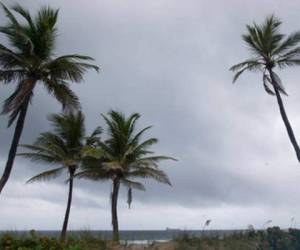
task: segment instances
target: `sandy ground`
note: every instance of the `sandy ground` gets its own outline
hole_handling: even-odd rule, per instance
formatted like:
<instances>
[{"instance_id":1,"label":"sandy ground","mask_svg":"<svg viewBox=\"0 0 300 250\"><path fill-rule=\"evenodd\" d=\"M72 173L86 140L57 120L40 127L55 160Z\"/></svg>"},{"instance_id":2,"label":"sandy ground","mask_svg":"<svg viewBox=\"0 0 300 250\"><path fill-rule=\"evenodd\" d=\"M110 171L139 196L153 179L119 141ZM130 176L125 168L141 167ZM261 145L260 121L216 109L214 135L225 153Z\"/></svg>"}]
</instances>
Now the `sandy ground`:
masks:
<instances>
[{"instance_id":1,"label":"sandy ground","mask_svg":"<svg viewBox=\"0 0 300 250\"><path fill-rule=\"evenodd\" d=\"M148 246L142 245L135 245L123 246L117 245L119 246L112 246L108 248L111 250L174 250L174 243L172 242L166 242L162 243L155 243Z\"/></svg>"}]
</instances>

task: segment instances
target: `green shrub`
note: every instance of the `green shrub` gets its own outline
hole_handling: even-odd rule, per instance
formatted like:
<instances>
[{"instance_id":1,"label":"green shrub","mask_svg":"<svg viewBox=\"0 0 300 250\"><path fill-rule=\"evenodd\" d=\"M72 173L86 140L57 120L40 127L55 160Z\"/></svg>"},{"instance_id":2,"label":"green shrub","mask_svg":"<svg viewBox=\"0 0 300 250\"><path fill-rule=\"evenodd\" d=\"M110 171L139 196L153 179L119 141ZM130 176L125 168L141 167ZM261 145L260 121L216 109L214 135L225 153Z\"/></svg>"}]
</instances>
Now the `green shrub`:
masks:
<instances>
[{"instance_id":1,"label":"green shrub","mask_svg":"<svg viewBox=\"0 0 300 250\"><path fill-rule=\"evenodd\" d=\"M15 234L5 234L0 236L0 250L95 250L93 249L102 250L107 250L106 242L99 237L95 237L91 235L87 235L71 236L68 239L66 244L62 244L57 238L53 237L52 238L45 236L38 236L35 232L31 231L29 234L20 236Z\"/></svg>"}]
</instances>

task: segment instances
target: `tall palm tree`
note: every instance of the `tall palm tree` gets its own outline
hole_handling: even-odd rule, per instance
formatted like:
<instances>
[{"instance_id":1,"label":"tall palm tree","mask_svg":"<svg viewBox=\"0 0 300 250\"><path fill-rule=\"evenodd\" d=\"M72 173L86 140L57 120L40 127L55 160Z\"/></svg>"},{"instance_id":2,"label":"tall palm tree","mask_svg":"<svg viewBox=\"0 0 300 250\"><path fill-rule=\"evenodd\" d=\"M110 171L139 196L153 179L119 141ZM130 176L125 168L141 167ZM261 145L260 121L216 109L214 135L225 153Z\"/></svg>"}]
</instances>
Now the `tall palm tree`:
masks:
<instances>
[{"instance_id":1,"label":"tall palm tree","mask_svg":"<svg viewBox=\"0 0 300 250\"><path fill-rule=\"evenodd\" d=\"M57 177L67 170L68 176L69 190L67 206L61 233L61 240L65 241L69 217L71 206L73 190L73 181L76 171L84 159L89 157L89 151L96 145L99 140L99 135L102 131L99 127L94 130L90 137L86 137L84 121L84 115L80 112L75 113L61 114L55 114L50 116L49 119L54 131L41 133L33 145L22 145L25 149L29 150L29 152L18 154L24 157L28 158L35 162L39 162L52 165L59 166L50 170L44 171L31 178L28 182L41 181L49 180Z\"/></svg>"},{"instance_id":2,"label":"tall palm tree","mask_svg":"<svg viewBox=\"0 0 300 250\"><path fill-rule=\"evenodd\" d=\"M272 15L272 16L267 17L262 25L258 25L255 23L252 25L247 25L247 33L242 36L243 39L246 43L252 53L252 57L242 62L231 67L231 71L235 72L233 82L235 82L244 71L258 71L262 72L262 80L265 91L269 94L276 96L281 116L285 125L288 135L296 153L298 161L300 162L300 149L289 121L282 101L281 94L288 95L279 77L275 72L275 68L280 69L292 66L296 66L300 65L300 32L295 32L287 36L279 32L281 21Z\"/></svg>"},{"instance_id":3,"label":"tall palm tree","mask_svg":"<svg viewBox=\"0 0 300 250\"><path fill-rule=\"evenodd\" d=\"M0 27L0 31L9 42L10 48L0 44L0 81L6 84L14 83L16 87L14 91L5 101L3 107L2 114L9 114L8 126L11 126L15 120L17 120L13 137L9 152L8 158L0 183L0 194L8 180L12 169L19 141L22 133L28 106L32 99L34 93L34 89L37 84L43 84L47 91L57 100L62 104L63 109L70 109L79 108L80 104L78 98L74 92L70 89L69 84L73 82L79 83L83 78L83 74L89 69L94 69L98 71L98 67L87 62L93 60L91 57L75 54L66 55L58 57L54 57L54 51L56 43L57 33L56 25L58 16L58 11L48 7L42 8L38 11L37 15L33 18L28 11L18 4L9 9L0 2L7 18L7 25ZM18 20L14 13L18 14L22 18L23 22Z\"/></svg>"},{"instance_id":4,"label":"tall palm tree","mask_svg":"<svg viewBox=\"0 0 300 250\"><path fill-rule=\"evenodd\" d=\"M81 172L76 175L80 178L88 178L94 180L103 180L108 179L112 180L111 208L113 232L113 241L119 241L119 230L117 210L117 205L120 186L122 184L128 188L128 205L130 206L132 199L132 189L146 190L142 183L135 181L136 178L152 178L159 182L166 184L171 185L169 178L163 171L159 169L158 162L162 160L176 159L165 156L155 156L151 150L150 152L148 148L159 141L155 138L151 138L141 142L141 138L147 130L151 128L151 126L145 128L136 133L136 123L140 116L137 112L127 118L122 113L114 111L110 111L108 116L102 115L107 125L108 139L104 142L100 142L100 158L97 164L84 164Z\"/></svg>"}]
</instances>

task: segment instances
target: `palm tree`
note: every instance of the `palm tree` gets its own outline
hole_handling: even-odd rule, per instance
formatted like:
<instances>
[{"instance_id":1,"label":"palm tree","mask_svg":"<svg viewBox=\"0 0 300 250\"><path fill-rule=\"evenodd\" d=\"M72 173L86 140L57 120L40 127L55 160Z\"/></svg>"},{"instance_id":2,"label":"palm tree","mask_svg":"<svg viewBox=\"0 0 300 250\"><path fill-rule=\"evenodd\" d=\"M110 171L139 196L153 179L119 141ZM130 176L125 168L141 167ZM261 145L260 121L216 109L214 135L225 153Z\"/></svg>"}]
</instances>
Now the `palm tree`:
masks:
<instances>
[{"instance_id":1,"label":"palm tree","mask_svg":"<svg viewBox=\"0 0 300 250\"><path fill-rule=\"evenodd\" d=\"M10 48L0 44L0 80L5 84L13 83L17 85L14 91L5 101L3 107L2 114L9 114L8 128L17 119L12 142L10 148L8 158L0 183L0 194L8 180L12 169L17 149L22 132L29 103L31 102L34 93L34 89L37 84L43 84L47 91L61 103L64 110L69 109L79 108L80 104L77 96L69 87L70 82L74 82L78 83L82 81L84 72L90 69L94 69L98 71L98 67L87 62L93 60L91 57L75 54L66 55L58 57L54 57L54 51L56 43L57 33L56 25L58 16L58 11L49 7L41 8L36 17L32 18L29 12L19 5L15 5L10 10L0 2L8 21L7 26L0 26L0 31L7 39L10 45ZM20 23L12 11L22 17L24 22Z\"/></svg>"},{"instance_id":2,"label":"palm tree","mask_svg":"<svg viewBox=\"0 0 300 250\"><path fill-rule=\"evenodd\" d=\"M53 127L53 132L47 132L41 133L35 143L31 145L23 145L21 146L29 150L29 152L18 154L24 157L28 158L35 162L40 162L52 165L60 165L50 170L44 171L37 175L31 178L28 182L41 181L50 180L59 176L66 170L68 174L69 192L67 205L61 235L61 241L65 241L69 217L71 207L73 188L73 181L76 171L84 159L89 156L89 152L96 144L99 139L98 135L101 133L100 127L96 128L90 136L86 137L84 121L84 115L80 112L75 113L63 114L56 114L52 115L48 118Z\"/></svg>"},{"instance_id":3,"label":"palm tree","mask_svg":"<svg viewBox=\"0 0 300 250\"><path fill-rule=\"evenodd\" d=\"M300 149L289 121L282 101L281 94L288 95L279 77L274 70L276 68L280 69L292 66L296 66L300 65L300 32L295 32L287 36L279 32L279 28L282 22L273 15L268 17L261 26L255 23L252 25L247 25L247 33L242 36L243 39L249 47L249 48L252 53L252 57L242 62L231 67L231 71L235 72L233 82L235 82L244 71L258 71L262 72L264 89L268 94L276 96L281 116L285 125L288 135L296 153L298 161L300 162Z\"/></svg>"},{"instance_id":4,"label":"palm tree","mask_svg":"<svg viewBox=\"0 0 300 250\"><path fill-rule=\"evenodd\" d=\"M151 126L145 128L136 133L136 123L140 116L137 112L126 118L122 113L114 111L110 111L108 116L102 115L107 125L108 139L104 142L99 142L101 155L99 162L84 164L81 172L76 175L80 178L86 178L94 180L104 180L108 179L112 180L111 208L113 232L113 241L119 241L119 230L117 210L117 205L120 186L122 184L128 188L128 201L129 208L132 201L132 189L146 190L142 183L135 181L135 178L152 178L159 182L166 184L171 185L169 178L159 167L157 163L162 160L176 159L165 156L154 156L152 151L149 151L149 147L158 142L157 138L151 138L141 142L141 138L147 130L151 128Z\"/></svg>"}]
</instances>

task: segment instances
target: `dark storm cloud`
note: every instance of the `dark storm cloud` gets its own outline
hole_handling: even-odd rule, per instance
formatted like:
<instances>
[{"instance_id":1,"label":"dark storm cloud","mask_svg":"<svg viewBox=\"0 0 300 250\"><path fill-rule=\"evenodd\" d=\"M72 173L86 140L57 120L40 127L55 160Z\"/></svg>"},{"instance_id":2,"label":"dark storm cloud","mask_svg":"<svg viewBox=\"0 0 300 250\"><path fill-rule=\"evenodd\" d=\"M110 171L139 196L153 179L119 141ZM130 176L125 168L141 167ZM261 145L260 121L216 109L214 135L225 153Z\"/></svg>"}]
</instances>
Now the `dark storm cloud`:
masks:
<instances>
[{"instance_id":1,"label":"dark storm cloud","mask_svg":"<svg viewBox=\"0 0 300 250\"><path fill-rule=\"evenodd\" d=\"M144 228L171 226L198 226L192 222L208 212L217 220L216 225L226 227L231 213L241 219L236 226L247 225L249 216L255 218L253 223L261 223L268 215L278 217L278 224L283 225L300 206L298 197L300 172L293 150L289 142L277 109L276 100L263 92L260 75L245 74L236 85L231 85L232 75L228 70L231 65L240 61L249 55L240 38L245 29L245 24L256 20L260 23L267 14L276 13L283 19L286 33L300 28L298 20L300 4L290 1L195 1L125 1L33 1L27 0L21 2L34 12L40 6L46 4L60 8L59 31L57 54L80 53L93 56L102 69L99 75L91 71L86 75L85 82L73 87L79 96L86 116L88 131L99 125L104 125L100 115L112 108L128 113L141 112L140 127L154 125L148 135L158 137L161 142L154 148L158 152L176 157L180 161L161 163L170 176L173 187L146 182L147 193L135 192L134 214L140 218L155 218L161 214L154 207L167 208L170 214L158 226L155 219L143 219ZM9 201L4 213L0 213L3 228L22 227L58 228L59 214L63 213L66 189L62 178L49 185L45 184L23 185L41 167L18 158L10 181L0 202ZM81 180L76 187L73 213L81 218L73 222L73 229L87 226L86 221L103 221L103 227L109 227L109 199L110 185L106 183L91 183ZM50 128L46 118L48 113L59 112L60 108L53 98L49 97L43 88L38 87L26 121L21 143L32 143L40 132ZM300 120L297 116L300 96L298 83L299 70L294 69L280 74L291 96L284 99L289 116L296 132L300 132ZM6 120L2 116L0 126L0 169L4 164L13 130L5 128ZM19 216L16 207L21 205L26 210L34 209L33 204L41 206L42 210L32 213L42 218L42 213L48 213L50 219L38 225L26 218L18 217L18 221L11 219ZM123 190L120 206L120 215L124 226L135 228L139 221L131 216L125 206L125 190ZM2 87L0 98L1 103L10 91L7 87ZM91 211L87 216L85 210Z\"/></svg>"}]
</instances>

